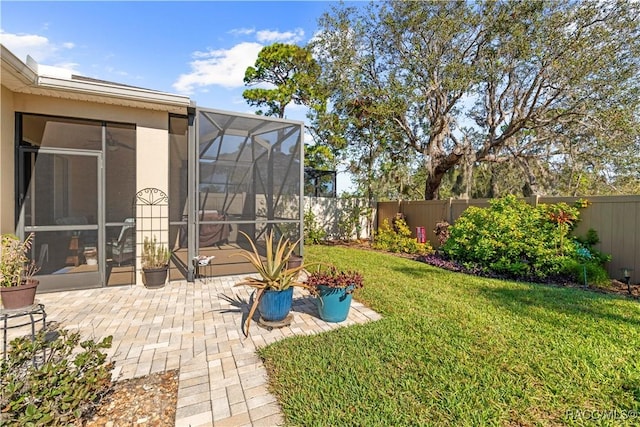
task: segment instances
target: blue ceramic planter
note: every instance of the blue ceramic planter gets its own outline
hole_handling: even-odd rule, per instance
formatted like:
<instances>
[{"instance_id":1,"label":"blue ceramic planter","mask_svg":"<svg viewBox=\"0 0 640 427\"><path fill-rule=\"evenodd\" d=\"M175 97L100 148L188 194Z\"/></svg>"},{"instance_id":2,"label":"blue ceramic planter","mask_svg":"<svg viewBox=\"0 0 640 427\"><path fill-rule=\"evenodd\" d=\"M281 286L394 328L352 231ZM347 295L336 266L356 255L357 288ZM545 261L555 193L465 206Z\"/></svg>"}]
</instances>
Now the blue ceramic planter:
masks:
<instances>
[{"instance_id":1,"label":"blue ceramic planter","mask_svg":"<svg viewBox=\"0 0 640 427\"><path fill-rule=\"evenodd\" d=\"M319 285L318 290L319 296L317 300L318 309L320 316L324 321L331 322L340 322L346 320L348 315L352 298L352 293L353 287L343 288L333 288L321 285Z\"/></svg>"},{"instance_id":2,"label":"blue ceramic planter","mask_svg":"<svg viewBox=\"0 0 640 427\"><path fill-rule=\"evenodd\" d=\"M261 316L265 321L274 322L283 320L289 313L292 305L293 287L291 287L286 290L281 291L271 290L265 291L262 296L258 308Z\"/></svg>"}]
</instances>

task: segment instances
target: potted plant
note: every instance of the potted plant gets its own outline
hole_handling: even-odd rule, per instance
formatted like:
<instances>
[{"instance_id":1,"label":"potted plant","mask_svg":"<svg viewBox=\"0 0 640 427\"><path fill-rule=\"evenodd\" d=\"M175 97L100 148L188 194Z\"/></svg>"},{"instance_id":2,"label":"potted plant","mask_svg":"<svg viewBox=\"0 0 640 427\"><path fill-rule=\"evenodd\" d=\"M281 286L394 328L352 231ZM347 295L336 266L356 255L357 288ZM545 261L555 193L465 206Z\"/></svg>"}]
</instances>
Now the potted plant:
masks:
<instances>
[{"instance_id":1,"label":"potted plant","mask_svg":"<svg viewBox=\"0 0 640 427\"><path fill-rule=\"evenodd\" d=\"M35 295L39 281L32 278L38 269L35 262L29 260L28 253L31 247L33 239L33 233L30 233L24 241L20 241L15 235L5 234L1 236L0 249L0 294L4 309L16 309L29 306L34 303Z\"/></svg>"},{"instance_id":2,"label":"potted plant","mask_svg":"<svg viewBox=\"0 0 640 427\"><path fill-rule=\"evenodd\" d=\"M239 231L251 244L252 251L244 251L235 255L244 257L254 266L259 277L249 277L242 281L237 283L236 286L249 286L256 290L247 318L243 325L243 334L248 336L251 319L257 309L265 322L278 322L284 320L290 311L293 297L293 290L294 286L306 287L305 283L298 281L299 272L304 268L303 264L292 268L288 268L288 263L298 242L292 243L282 236L274 247L274 237L272 231L267 234L265 238L266 253L265 258L261 256L253 240L246 233Z\"/></svg>"},{"instance_id":3,"label":"potted plant","mask_svg":"<svg viewBox=\"0 0 640 427\"><path fill-rule=\"evenodd\" d=\"M164 286L167 276L169 261L171 254L165 245L157 243L157 239L154 235L152 239L145 237L143 243L142 260L143 282L147 288L158 288Z\"/></svg>"},{"instance_id":4,"label":"potted plant","mask_svg":"<svg viewBox=\"0 0 640 427\"><path fill-rule=\"evenodd\" d=\"M362 288L364 285L362 275L355 271L339 271L333 266L327 269L318 268L318 270L310 273L307 278L306 283L313 294L317 296L319 314L322 319L328 322L340 322L345 320L348 315L354 290Z\"/></svg>"}]
</instances>

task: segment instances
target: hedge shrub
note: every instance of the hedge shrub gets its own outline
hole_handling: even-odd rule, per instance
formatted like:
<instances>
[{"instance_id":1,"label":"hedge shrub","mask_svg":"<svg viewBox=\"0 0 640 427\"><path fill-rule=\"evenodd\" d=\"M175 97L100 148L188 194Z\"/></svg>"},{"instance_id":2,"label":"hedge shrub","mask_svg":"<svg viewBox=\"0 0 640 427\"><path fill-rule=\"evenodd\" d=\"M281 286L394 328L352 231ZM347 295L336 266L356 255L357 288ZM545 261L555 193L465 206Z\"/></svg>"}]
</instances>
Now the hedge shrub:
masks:
<instances>
[{"instance_id":1,"label":"hedge shrub","mask_svg":"<svg viewBox=\"0 0 640 427\"><path fill-rule=\"evenodd\" d=\"M513 196L491 200L488 208L469 207L450 229L450 235L442 249L448 257L459 262L475 264L483 268L512 277L534 280L542 280L561 275L569 275L578 283L578 273L584 277L584 268L577 268L586 264L593 281L602 282L603 272L606 278L606 272L602 267L602 258L593 256L588 257L580 256L581 248L586 249L591 254L597 252L592 246L582 244L570 235L579 220L579 212L577 208L564 203L550 205L542 204L534 207Z\"/></svg>"}]
</instances>

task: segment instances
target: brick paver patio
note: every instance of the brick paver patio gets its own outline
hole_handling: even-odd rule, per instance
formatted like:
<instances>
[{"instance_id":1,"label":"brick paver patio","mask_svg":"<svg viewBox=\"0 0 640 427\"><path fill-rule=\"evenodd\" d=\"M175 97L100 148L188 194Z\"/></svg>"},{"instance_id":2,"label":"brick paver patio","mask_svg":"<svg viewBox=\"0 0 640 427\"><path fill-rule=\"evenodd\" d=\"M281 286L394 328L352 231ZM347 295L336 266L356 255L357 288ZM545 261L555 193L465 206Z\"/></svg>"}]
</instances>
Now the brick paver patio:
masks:
<instances>
[{"instance_id":1,"label":"brick paver patio","mask_svg":"<svg viewBox=\"0 0 640 427\"><path fill-rule=\"evenodd\" d=\"M193 283L172 282L162 289L148 290L141 285L43 294L37 295L37 300L46 305L47 321L55 321L68 329L79 330L84 338L113 335L113 345L109 352L116 364L114 375L119 379L127 379L178 368L180 372L175 426L274 426L282 423L282 414L276 399L267 389L267 374L261 360L255 353L255 349L291 335L316 333L340 327L379 319L380 315L354 300L348 319L338 324L327 323L319 319L314 301L304 291L294 290L293 322L290 326L269 331L252 322L250 338L244 338L240 326L243 315L247 313L250 288L232 286L242 277L232 276L197 281Z\"/></svg>"}]
</instances>

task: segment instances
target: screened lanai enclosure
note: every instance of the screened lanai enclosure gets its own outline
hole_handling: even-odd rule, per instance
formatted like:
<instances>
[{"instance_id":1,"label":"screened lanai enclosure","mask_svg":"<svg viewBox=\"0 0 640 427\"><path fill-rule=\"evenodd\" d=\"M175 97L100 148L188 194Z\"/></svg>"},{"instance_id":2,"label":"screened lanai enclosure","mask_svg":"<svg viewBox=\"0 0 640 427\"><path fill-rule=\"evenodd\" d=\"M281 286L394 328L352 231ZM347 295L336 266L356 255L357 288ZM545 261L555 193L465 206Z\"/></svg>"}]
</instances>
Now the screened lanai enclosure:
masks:
<instances>
[{"instance_id":1,"label":"screened lanai enclosure","mask_svg":"<svg viewBox=\"0 0 640 427\"><path fill-rule=\"evenodd\" d=\"M194 274L216 276L254 272L253 268L244 258L236 255L243 249L251 249L243 232L252 238L263 251L265 234L272 231L276 237L283 236L297 242L303 234L303 123L252 115L245 115L197 108L190 117L170 116L169 190L170 242L173 252L171 279L193 278ZM208 257L211 265L195 268L193 260L198 257ZM300 242L297 250L301 255L303 248Z\"/></svg>"}]
</instances>

